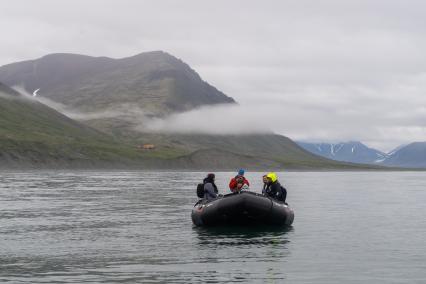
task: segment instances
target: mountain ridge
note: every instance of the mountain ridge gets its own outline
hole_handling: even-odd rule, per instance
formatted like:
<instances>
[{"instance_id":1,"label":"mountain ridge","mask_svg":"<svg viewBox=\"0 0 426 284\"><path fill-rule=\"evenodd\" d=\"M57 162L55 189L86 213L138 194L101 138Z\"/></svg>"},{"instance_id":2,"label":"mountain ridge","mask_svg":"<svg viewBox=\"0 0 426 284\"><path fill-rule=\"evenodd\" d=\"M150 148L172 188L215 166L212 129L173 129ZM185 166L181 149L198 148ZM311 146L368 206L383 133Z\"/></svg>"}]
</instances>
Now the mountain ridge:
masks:
<instances>
[{"instance_id":1,"label":"mountain ridge","mask_svg":"<svg viewBox=\"0 0 426 284\"><path fill-rule=\"evenodd\" d=\"M412 143L398 147L389 153L387 158L381 163L387 166L401 167L414 168L426 168L426 142L412 142Z\"/></svg>"},{"instance_id":2,"label":"mountain ridge","mask_svg":"<svg viewBox=\"0 0 426 284\"><path fill-rule=\"evenodd\" d=\"M328 143L320 143L298 142L297 143L306 150L314 154L316 154L332 160L376 165L382 166L406 168L426 168L426 142L415 142L408 144L401 145L387 153L371 148L358 141L349 141L351 142ZM355 148L361 151L354 151Z\"/></svg>"},{"instance_id":3,"label":"mountain ridge","mask_svg":"<svg viewBox=\"0 0 426 284\"><path fill-rule=\"evenodd\" d=\"M119 94L119 102L137 105L155 115L163 115L168 113L185 111L205 105L235 103L235 100L216 89L205 81L188 65L181 60L167 53L159 51L141 53L130 57L117 59L66 53L60 53L50 54L37 59L8 64L0 67L0 81L10 86L21 85L31 94L35 89L40 89L39 95L64 104L69 107L87 111L106 110L111 102L116 102Z\"/></svg>"},{"instance_id":4,"label":"mountain ridge","mask_svg":"<svg viewBox=\"0 0 426 284\"><path fill-rule=\"evenodd\" d=\"M328 143L320 143L298 142L297 143L306 150L310 152L333 160L349 162L355 163L370 164L374 164L377 160L385 158L386 154L378 150L369 147L362 143L358 141L348 141L350 142Z\"/></svg>"}]
</instances>

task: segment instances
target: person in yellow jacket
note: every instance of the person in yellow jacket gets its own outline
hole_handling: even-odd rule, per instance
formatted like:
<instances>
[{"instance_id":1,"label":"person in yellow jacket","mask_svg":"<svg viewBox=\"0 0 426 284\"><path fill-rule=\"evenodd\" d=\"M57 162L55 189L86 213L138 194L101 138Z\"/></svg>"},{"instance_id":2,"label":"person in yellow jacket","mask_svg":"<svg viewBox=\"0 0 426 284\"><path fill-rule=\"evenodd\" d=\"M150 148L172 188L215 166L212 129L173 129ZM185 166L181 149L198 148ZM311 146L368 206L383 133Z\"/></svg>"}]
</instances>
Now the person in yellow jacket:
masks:
<instances>
[{"instance_id":1,"label":"person in yellow jacket","mask_svg":"<svg viewBox=\"0 0 426 284\"><path fill-rule=\"evenodd\" d=\"M275 172L271 172L267 174L265 179L264 180L266 183L263 192L263 194L272 198L276 199L285 203L287 194L287 190L279 183L278 178Z\"/></svg>"}]
</instances>

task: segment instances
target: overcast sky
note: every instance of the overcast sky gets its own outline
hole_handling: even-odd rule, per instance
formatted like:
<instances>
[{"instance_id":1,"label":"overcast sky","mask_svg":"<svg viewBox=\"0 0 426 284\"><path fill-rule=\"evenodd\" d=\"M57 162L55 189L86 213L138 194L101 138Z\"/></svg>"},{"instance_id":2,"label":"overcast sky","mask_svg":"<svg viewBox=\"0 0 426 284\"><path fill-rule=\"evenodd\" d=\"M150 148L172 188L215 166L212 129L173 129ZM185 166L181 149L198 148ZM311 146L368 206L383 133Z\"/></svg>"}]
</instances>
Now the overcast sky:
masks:
<instances>
[{"instance_id":1,"label":"overcast sky","mask_svg":"<svg viewBox=\"0 0 426 284\"><path fill-rule=\"evenodd\" d=\"M415 141L426 141L426 1L355 0L351 1L230 1L169 1L157 0L153 1L63 0L43 1L0 0L0 29L1 33L0 65L18 61L37 58L49 53L64 52L119 58L153 50L164 50L188 63L207 81L238 101L241 106L236 119L241 125L252 124L259 128L266 127L295 139L326 141L360 140L371 146L387 151L400 144ZM183 122L189 117L199 114L192 112L184 117Z\"/></svg>"}]
</instances>

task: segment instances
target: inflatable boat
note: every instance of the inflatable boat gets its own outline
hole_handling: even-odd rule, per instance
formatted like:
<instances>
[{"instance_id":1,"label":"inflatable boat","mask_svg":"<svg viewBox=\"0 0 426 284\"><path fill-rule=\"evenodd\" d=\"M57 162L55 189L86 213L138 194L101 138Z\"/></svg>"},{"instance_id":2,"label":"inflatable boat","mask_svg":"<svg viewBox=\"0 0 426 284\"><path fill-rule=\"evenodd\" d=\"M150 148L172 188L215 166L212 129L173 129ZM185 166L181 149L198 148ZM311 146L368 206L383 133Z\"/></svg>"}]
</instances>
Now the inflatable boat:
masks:
<instances>
[{"instance_id":1,"label":"inflatable boat","mask_svg":"<svg viewBox=\"0 0 426 284\"><path fill-rule=\"evenodd\" d=\"M195 204L191 215L193 223L197 226L209 226L233 224L244 225L270 225L289 226L293 223L294 217L294 212L287 204L257 193L246 191L238 193L228 194L209 201L201 200Z\"/></svg>"}]
</instances>

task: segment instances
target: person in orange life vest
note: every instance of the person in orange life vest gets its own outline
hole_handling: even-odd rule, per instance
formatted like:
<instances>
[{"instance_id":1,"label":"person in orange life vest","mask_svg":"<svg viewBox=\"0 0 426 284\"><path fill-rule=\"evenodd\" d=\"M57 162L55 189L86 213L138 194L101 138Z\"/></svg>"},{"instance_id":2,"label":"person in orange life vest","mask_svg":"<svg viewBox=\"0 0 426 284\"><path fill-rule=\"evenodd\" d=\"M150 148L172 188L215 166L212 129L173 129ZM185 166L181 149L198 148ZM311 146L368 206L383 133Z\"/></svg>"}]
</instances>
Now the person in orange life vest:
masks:
<instances>
[{"instance_id":1,"label":"person in orange life vest","mask_svg":"<svg viewBox=\"0 0 426 284\"><path fill-rule=\"evenodd\" d=\"M237 192L241 191L242 187L245 185L248 187L250 185L248 180L244 177L244 173L245 173L244 169L240 169L238 172L238 175L231 179L230 184L229 182L229 187L232 192Z\"/></svg>"}]
</instances>

